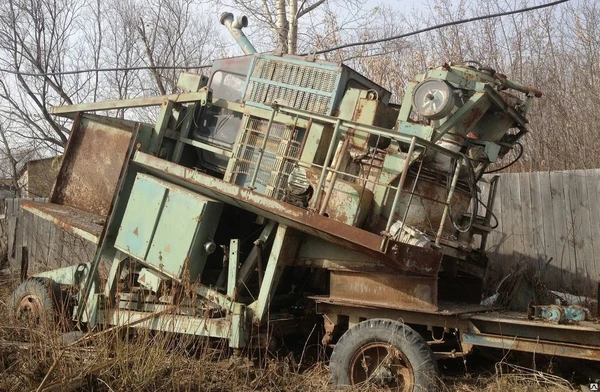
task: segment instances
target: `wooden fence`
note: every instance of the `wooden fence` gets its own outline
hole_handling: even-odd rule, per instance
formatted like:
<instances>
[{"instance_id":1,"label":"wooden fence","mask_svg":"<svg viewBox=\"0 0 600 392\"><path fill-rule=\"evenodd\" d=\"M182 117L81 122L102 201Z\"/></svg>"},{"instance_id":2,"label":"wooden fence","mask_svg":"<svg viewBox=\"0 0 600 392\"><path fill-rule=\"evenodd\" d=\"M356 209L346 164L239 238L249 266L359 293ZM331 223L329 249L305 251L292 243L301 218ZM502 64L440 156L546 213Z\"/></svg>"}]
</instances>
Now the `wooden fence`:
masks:
<instances>
[{"instance_id":1,"label":"wooden fence","mask_svg":"<svg viewBox=\"0 0 600 392\"><path fill-rule=\"evenodd\" d=\"M54 224L31 213L20 209L22 199L4 199L4 220L3 228L6 232L7 241L9 266L13 272L20 272L23 258L26 258L28 267L27 272L29 274L91 261L95 251L96 245L71 233L61 229ZM47 201L47 199L32 199L36 201Z\"/></svg>"},{"instance_id":2,"label":"wooden fence","mask_svg":"<svg viewBox=\"0 0 600 392\"><path fill-rule=\"evenodd\" d=\"M498 277L506 274L518 263L527 263L535 268L544 282L553 289L568 291L579 294L589 294L597 291L600 278L600 169L584 170L501 174L493 210L498 219L498 228L489 235L487 243L490 266L489 275Z\"/></svg>"},{"instance_id":3,"label":"wooden fence","mask_svg":"<svg viewBox=\"0 0 600 392\"><path fill-rule=\"evenodd\" d=\"M498 227L488 236L487 247L490 263L489 275L491 281L496 281L507 274L518 264L526 263L534 267L544 281L550 288L583 294L596 293L600 279L600 169L586 170L501 174L493 210L498 220ZM20 211L20 199L6 199L6 210L5 226L8 231L9 258L15 266L20 266L23 250L29 255L29 273L55 268L90 260L95 249L95 245L57 227L53 224L27 212Z\"/></svg>"}]
</instances>

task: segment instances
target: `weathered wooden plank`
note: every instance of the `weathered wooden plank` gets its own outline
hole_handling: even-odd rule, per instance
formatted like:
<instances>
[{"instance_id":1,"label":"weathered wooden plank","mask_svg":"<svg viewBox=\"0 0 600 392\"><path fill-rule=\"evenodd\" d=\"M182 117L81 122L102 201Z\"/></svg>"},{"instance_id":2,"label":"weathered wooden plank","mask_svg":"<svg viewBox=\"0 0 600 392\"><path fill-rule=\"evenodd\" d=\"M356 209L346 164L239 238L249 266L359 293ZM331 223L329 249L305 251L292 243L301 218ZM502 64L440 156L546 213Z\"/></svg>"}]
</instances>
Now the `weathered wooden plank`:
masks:
<instances>
[{"instance_id":1,"label":"weathered wooden plank","mask_svg":"<svg viewBox=\"0 0 600 392\"><path fill-rule=\"evenodd\" d=\"M21 211L21 215L23 218L23 241L27 248L27 252L29 265L29 273L35 273L35 270L33 268L35 265L35 255L37 244L34 237L35 227L35 223L31 214L25 211Z\"/></svg>"},{"instance_id":2,"label":"weathered wooden plank","mask_svg":"<svg viewBox=\"0 0 600 392\"><path fill-rule=\"evenodd\" d=\"M564 197L564 186L562 173L558 172L550 172L550 178L551 200L554 231L554 238L556 250L555 258L556 264L559 268L560 279L558 283L561 287L571 283L566 281L564 271L570 267L570 260L568 248L568 229L570 226L567 222L567 214Z\"/></svg>"},{"instance_id":3,"label":"weathered wooden plank","mask_svg":"<svg viewBox=\"0 0 600 392\"><path fill-rule=\"evenodd\" d=\"M15 268L20 271L22 263L22 258L24 242L23 237L23 220L20 214L16 214L15 227L15 242L14 246L15 264Z\"/></svg>"},{"instance_id":4,"label":"weathered wooden plank","mask_svg":"<svg viewBox=\"0 0 600 392\"><path fill-rule=\"evenodd\" d=\"M17 216L14 210L14 199L6 199L6 212L8 248L8 257L12 259L15 257L15 248L16 232Z\"/></svg>"},{"instance_id":5,"label":"weathered wooden plank","mask_svg":"<svg viewBox=\"0 0 600 392\"><path fill-rule=\"evenodd\" d=\"M588 194L586 178L587 174L585 170L577 170L571 173L571 177L574 181L572 184L575 190L576 199L571 198L571 208L574 214L575 228L575 248L578 271L581 277L581 294L586 295L592 294L592 289L596 290L596 285L591 284L590 280L593 273L595 261L592 244L593 240L592 233L590 215L590 203L588 198Z\"/></svg>"},{"instance_id":6,"label":"weathered wooden plank","mask_svg":"<svg viewBox=\"0 0 600 392\"><path fill-rule=\"evenodd\" d=\"M20 200L15 201L15 209L16 209L18 218L17 223L17 238L16 242L20 244L16 250L19 256L18 259L18 263L19 269L23 262L23 253L26 252L27 260L27 267L29 264L30 252L29 247L29 243L30 239L28 234L31 230L31 226L30 215L25 213L24 211L20 209Z\"/></svg>"},{"instance_id":7,"label":"weathered wooden plank","mask_svg":"<svg viewBox=\"0 0 600 392\"><path fill-rule=\"evenodd\" d=\"M39 221L36 216L28 212L23 213L28 216L28 220L31 228L27 233L29 254L29 269L30 273L34 273L41 272L40 265L40 238L38 229Z\"/></svg>"},{"instance_id":8,"label":"weathered wooden plank","mask_svg":"<svg viewBox=\"0 0 600 392\"><path fill-rule=\"evenodd\" d=\"M73 258L69 263L72 264L85 263L91 261L89 253L87 247L88 241L84 239L79 237L75 237L73 244Z\"/></svg>"},{"instance_id":9,"label":"weathered wooden plank","mask_svg":"<svg viewBox=\"0 0 600 392\"><path fill-rule=\"evenodd\" d=\"M69 265L76 264L75 259L76 259L75 252L75 242L76 238L73 234L63 231L62 236L63 234L62 255L62 261L65 265Z\"/></svg>"},{"instance_id":10,"label":"weathered wooden plank","mask_svg":"<svg viewBox=\"0 0 600 392\"><path fill-rule=\"evenodd\" d=\"M54 269L59 268L60 264L56 259L54 248L55 248L56 226L48 222L47 227L48 236L46 252L46 257L48 269Z\"/></svg>"},{"instance_id":11,"label":"weathered wooden plank","mask_svg":"<svg viewBox=\"0 0 600 392\"><path fill-rule=\"evenodd\" d=\"M581 267L577 259L576 248L577 235L579 234L579 226L576 220L576 208L574 208L577 198L577 189L575 185L575 180L572 171L564 171L560 173L563 175L563 185L565 201L567 232L567 236L566 249L569 255L569 265L564 269L563 278L570 279L570 288L577 289L579 285Z\"/></svg>"},{"instance_id":12,"label":"weathered wooden plank","mask_svg":"<svg viewBox=\"0 0 600 392\"><path fill-rule=\"evenodd\" d=\"M57 227L52 223L42 219L44 223L45 229L44 228L45 234L45 248L43 249L44 253L44 258L48 269L52 269L57 268L55 264L51 262L50 257L50 249L52 245L52 240L54 235L53 230Z\"/></svg>"},{"instance_id":13,"label":"weathered wooden plank","mask_svg":"<svg viewBox=\"0 0 600 392\"><path fill-rule=\"evenodd\" d=\"M522 253L523 244L522 231L522 224L520 200L520 188L518 178L518 174L507 174L507 185L503 190L503 209L506 213L505 223L509 225L504 225L503 229L507 237L506 238L504 249L508 257L507 266L512 266L520 261Z\"/></svg>"},{"instance_id":14,"label":"weathered wooden plank","mask_svg":"<svg viewBox=\"0 0 600 392\"><path fill-rule=\"evenodd\" d=\"M497 187L496 196L493 207L492 212L497 219L492 217L492 225L497 224L497 227L489 233L485 249L489 259L489 265L487 274L488 278L488 283L496 284L498 279L502 275L503 263L504 256L501 251L501 247L503 242L502 223L502 219L499 218L502 216L502 201L500 195L500 189L502 186L503 177L499 177ZM486 203L487 199L487 192L486 197L482 198ZM493 176L486 176L488 180ZM495 287L490 289L495 289Z\"/></svg>"},{"instance_id":15,"label":"weathered wooden plank","mask_svg":"<svg viewBox=\"0 0 600 392\"><path fill-rule=\"evenodd\" d=\"M499 187L497 195L497 201L499 201L501 216L498 217L501 222L501 226L499 227L500 239L497 249L499 255L498 260L500 265L497 271L503 275L510 269L513 249L513 243L510 218L510 213L508 206L510 203L510 199L508 189L509 187L505 185L510 181L508 176L501 176L501 184Z\"/></svg>"},{"instance_id":16,"label":"weathered wooden plank","mask_svg":"<svg viewBox=\"0 0 600 392\"><path fill-rule=\"evenodd\" d=\"M61 259L60 250L62 238L61 233L61 229L56 227L55 225L51 225L50 232L51 236L48 251L48 257L49 265L53 268L59 268L63 267Z\"/></svg>"},{"instance_id":17,"label":"weathered wooden plank","mask_svg":"<svg viewBox=\"0 0 600 392\"><path fill-rule=\"evenodd\" d=\"M552 256L547 256L545 247L544 238L543 208L542 195L545 191L541 188L540 181L540 172L534 172L529 174L530 178L531 213L533 244L532 255L536 260L537 268L543 278L546 270L546 261Z\"/></svg>"},{"instance_id":18,"label":"weathered wooden plank","mask_svg":"<svg viewBox=\"0 0 600 392\"><path fill-rule=\"evenodd\" d=\"M49 244L50 228L50 223L36 216L37 225L38 229L37 230L39 241L38 253L39 261L42 270L49 270L48 255Z\"/></svg>"},{"instance_id":19,"label":"weathered wooden plank","mask_svg":"<svg viewBox=\"0 0 600 392\"><path fill-rule=\"evenodd\" d=\"M600 269L598 265L600 262L600 169L586 171L587 198L590 217L590 234L592 239L591 244L593 254L592 261L588 263L591 280L600 281Z\"/></svg>"},{"instance_id":20,"label":"weathered wooden plank","mask_svg":"<svg viewBox=\"0 0 600 392\"><path fill-rule=\"evenodd\" d=\"M521 254L523 259L538 270L537 259L535 255L533 224L533 205L531 195L530 173L518 173L518 181L520 190L519 201L516 201L520 207L521 215L521 230L520 230L522 242Z\"/></svg>"},{"instance_id":21,"label":"weathered wooden plank","mask_svg":"<svg viewBox=\"0 0 600 392\"><path fill-rule=\"evenodd\" d=\"M560 281L560 277L559 268L560 260L557 256L557 247L554 226L554 217L550 178L550 172L539 172L538 179L541 201L541 218L543 230L543 243L545 259L544 261L545 265L544 269L545 271L544 277L546 281L553 282L558 286Z\"/></svg>"}]
</instances>

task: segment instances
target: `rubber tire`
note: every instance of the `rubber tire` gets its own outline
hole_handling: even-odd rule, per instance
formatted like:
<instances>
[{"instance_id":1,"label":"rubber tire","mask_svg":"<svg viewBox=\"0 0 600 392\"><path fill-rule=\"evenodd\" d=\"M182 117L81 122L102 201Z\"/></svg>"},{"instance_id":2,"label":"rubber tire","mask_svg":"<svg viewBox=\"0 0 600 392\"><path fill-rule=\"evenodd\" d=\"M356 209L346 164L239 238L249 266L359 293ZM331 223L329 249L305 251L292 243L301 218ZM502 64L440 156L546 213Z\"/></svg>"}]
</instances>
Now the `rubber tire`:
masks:
<instances>
[{"instance_id":1,"label":"rubber tire","mask_svg":"<svg viewBox=\"0 0 600 392\"><path fill-rule=\"evenodd\" d=\"M52 280L47 278L32 278L24 281L14 290L11 296L9 309L11 317L16 318L18 315L18 308L19 304L23 298L29 295L38 297L43 307L43 312L40 316L40 319L43 319L51 325L55 325L57 320L58 313L62 303L60 286Z\"/></svg>"},{"instance_id":2,"label":"rubber tire","mask_svg":"<svg viewBox=\"0 0 600 392\"><path fill-rule=\"evenodd\" d=\"M440 380L439 370L430 347L421 335L408 326L400 322L387 319L369 319L358 324L344 333L335 346L330 361L331 384L340 387L350 386L350 363L355 353L363 346L368 343L379 342L389 343L402 352L412 367L414 374L414 381L413 392L436 391L440 390Z\"/></svg>"}]
</instances>

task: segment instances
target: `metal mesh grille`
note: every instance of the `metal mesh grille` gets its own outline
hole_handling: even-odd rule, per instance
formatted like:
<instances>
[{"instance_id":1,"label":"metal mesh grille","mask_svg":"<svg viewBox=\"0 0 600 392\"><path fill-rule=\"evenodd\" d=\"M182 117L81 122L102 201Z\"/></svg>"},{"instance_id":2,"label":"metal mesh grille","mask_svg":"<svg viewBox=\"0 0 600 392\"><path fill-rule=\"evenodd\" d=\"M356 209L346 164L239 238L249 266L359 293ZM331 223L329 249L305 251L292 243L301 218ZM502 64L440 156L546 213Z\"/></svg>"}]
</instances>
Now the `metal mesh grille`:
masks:
<instances>
[{"instance_id":1,"label":"metal mesh grille","mask_svg":"<svg viewBox=\"0 0 600 392\"><path fill-rule=\"evenodd\" d=\"M312 66L299 65L270 59L257 59L245 95L245 100L263 104L271 104L275 102L281 105L312 111L322 114L328 114L334 94L338 74L337 70L323 69ZM257 79L269 80L277 84L266 83ZM314 91L298 91L298 88L307 89Z\"/></svg>"},{"instance_id":2,"label":"metal mesh grille","mask_svg":"<svg viewBox=\"0 0 600 392\"><path fill-rule=\"evenodd\" d=\"M257 191L281 200L289 176L300 156L302 144L301 130L293 127L273 122L270 131L257 176L255 186ZM247 122L240 148L239 148L233 173L236 185L249 186L259 158L259 152L267 132L268 120L251 117Z\"/></svg>"}]
</instances>

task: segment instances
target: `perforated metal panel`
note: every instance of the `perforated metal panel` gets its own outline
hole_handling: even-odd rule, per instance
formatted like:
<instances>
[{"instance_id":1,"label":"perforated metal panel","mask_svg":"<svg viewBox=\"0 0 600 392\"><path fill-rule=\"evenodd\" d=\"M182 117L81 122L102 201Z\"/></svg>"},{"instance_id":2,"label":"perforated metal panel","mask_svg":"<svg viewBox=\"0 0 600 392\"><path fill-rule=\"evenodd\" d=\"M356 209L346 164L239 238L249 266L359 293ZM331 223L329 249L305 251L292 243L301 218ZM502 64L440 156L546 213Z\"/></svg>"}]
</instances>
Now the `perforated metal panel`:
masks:
<instances>
[{"instance_id":1,"label":"perforated metal panel","mask_svg":"<svg viewBox=\"0 0 600 392\"><path fill-rule=\"evenodd\" d=\"M289 176L300 156L304 133L304 129L296 128L273 122L271 128L254 186L257 192L281 199ZM259 158L259 149L262 145L267 132L268 120L251 117L247 120L239 150L236 155L236 162L232 173L235 183L241 186L249 186Z\"/></svg>"},{"instance_id":2,"label":"perforated metal panel","mask_svg":"<svg viewBox=\"0 0 600 392\"><path fill-rule=\"evenodd\" d=\"M322 114L330 114L333 104L341 72L340 68L313 63L301 63L283 58L266 56L255 58L251 73L248 78L244 98L247 103L261 106L276 103L282 105L311 111Z\"/></svg>"}]
</instances>

